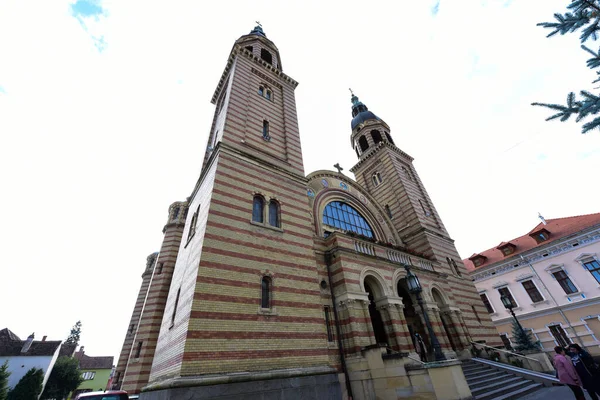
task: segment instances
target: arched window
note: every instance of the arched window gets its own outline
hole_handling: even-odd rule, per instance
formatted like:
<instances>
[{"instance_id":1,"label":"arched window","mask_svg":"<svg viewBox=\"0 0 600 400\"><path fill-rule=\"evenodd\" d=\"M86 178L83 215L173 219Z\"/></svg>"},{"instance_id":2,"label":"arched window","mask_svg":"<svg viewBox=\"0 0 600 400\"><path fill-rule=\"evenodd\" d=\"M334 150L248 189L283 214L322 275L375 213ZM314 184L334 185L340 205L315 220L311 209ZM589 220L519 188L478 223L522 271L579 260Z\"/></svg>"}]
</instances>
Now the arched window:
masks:
<instances>
[{"instance_id":1,"label":"arched window","mask_svg":"<svg viewBox=\"0 0 600 400\"><path fill-rule=\"evenodd\" d=\"M272 94L271 90L266 90L266 99L268 100L272 100Z\"/></svg>"},{"instance_id":2,"label":"arched window","mask_svg":"<svg viewBox=\"0 0 600 400\"><path fill-rule=\"evenodd\" d=\"M359 214L358 211L351 206L343 202L335 201L331 201L325 208L323 212L323 223L343 230L349 231L369 237L374 237L372 230L370 226L362 215Z\"/></svg>"},{"instance_id":3,"label":"arched window","mask_svg":"<svg viewBox=\"0 0 600 400\"><path fill-rule=\"evenodd\" d=\"M261 308L266 309L271 308L271 278L267 276L264 276L261 281Z\"/></svg>"},{"instance_id":4,"label":"arched window","mask_svg":"<svg viewBox=\"0 0 600 400\"><path fill-rule=\"evenodd\" d=\"M269 205L269 217L268 215L269 221L269 225L276 227L280 227L280 223L279 206L278 202L274 200L270 200Z\"/></svg>"},{"instance_id":5,"label":"arched window","mask_svg":"<svg viewBox=\"0 0 600 400\"><path fill-rule=\"evenodd\" d=\"M264 139L268 141L269 139L270 141L269 127L269 123L267 120L263 120L262 134L263 138Z\"/></svg>"},{"instance_id":6,"label":"arched window","mask_svg":"<svg viewBox=\"0 0 600 400\"><path fill-rule=\"evenodd\" d=\"M265 49L261 49L261 59L265 61L270 64L272 64L272 56L270 52Z\"/></svg>"},{"instance_id":7,"label":"arched window","mask_svg":"<svg viewBox=\"0 0 600 400\"><path fill-rule=\"evenodd\" d=\"M253 200L252 221L255 222L262 223L264 222L263 218L264 212L264 200L262 196L256 195Z\"/></svg>"},{"instance_id":8,"label":"arched window","mask_svg":"<svg viewBox=\"0 0 600 400\"><path fill-rule=\"evenodd\" d=\"M263 96L264 92L264 88L263 86L259 86L258 93L261 96Z\"/></svg>"},{"instance_id":9,"label":"arched window","mask_svg":"<svg viewBox=\"0 0 600 400\"><path fill-rule=\"evenodd\" d=\"M368 148L369 147L368 142L365 136L361 136L358 141L361 151L362 152L366 151Z\"/></svg>"},{"instance_id":10,"label":"arched window","mask_svg":"<svg viewBox=\"0 0 600 400\"><path fill-rule=\"evenodd\" d=\"M245 49L248 50L251 54L253 51L253 46L246 46Z\"/></svg>"},{"instance_id":11,"label":"arched window","mask_svg":"<svg viewBox=\"0 0 600 400\"><path fill-rule=\"evenodd\" d=\"M379 172L375 172L372 176L372 181L375 187L382 183L382 179L380 174Z\"/></svg>"},{"instance_id":12,"label":"arched window","mask_svg":"<svg viewBox=\"0 0 600 400\"><path fill-rule=\"evenodd\" d=\"M394 144L394 143L389 133L388 132L384 132L387 139L390 143Z\"/></svg>"},{"instance_id":13,"label":"arched window","mask_svg":"<svg viewBox=\"0 0 600 400\"><path fill-rule=\"evenodd\" d=\"M377 144L382 141L382 138L380 132L377 130L372 130L371 133L372 138L375 144Z\"/></svg>"}]
</instances>

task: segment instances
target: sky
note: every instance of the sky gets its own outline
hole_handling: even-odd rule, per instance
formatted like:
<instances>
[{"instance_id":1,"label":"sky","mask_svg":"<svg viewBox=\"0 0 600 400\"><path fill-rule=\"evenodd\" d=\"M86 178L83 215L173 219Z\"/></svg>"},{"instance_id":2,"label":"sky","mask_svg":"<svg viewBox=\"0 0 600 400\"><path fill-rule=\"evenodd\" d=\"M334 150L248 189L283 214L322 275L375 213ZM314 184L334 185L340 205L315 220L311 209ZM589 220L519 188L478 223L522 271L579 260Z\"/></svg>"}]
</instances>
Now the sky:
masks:
<instances>
[{"instance_id":1,"label":"sky","mask_svg":"<svg viewBox=\"0 0 600 400\"><path fill-rule=\"evenodd\" d=\"M0 280L0 324L24 338L34 331L37 338L65 339L76 320L83 321L81 341L89 355L118 357L141 281L147 255L160 249L169 204L188 198L198 177L215 108L210 102L234 41L260 22L267 36L279 47L285 73L297 81L296 98L306 174L340 163L346 175L357 160L350 144L351 105L349 87L378 116L388 123L396 145L415 158L414 164L461 256L466 257L528 232L539 222L538 211L547 219L599 212L597 173L600 169L600 132L581 133L576 123L545 122L550 110L530 106L533 101L563 103L568 92L592 88L594 73L585 67L586 53L581 50L576 35L548 39L537 23L550 20L555 12L563 11L568 1L436 0L405 2L365 1L199 1L4 0L0 2L0 198L2 273Z\"/></svg>"}]
</instances>

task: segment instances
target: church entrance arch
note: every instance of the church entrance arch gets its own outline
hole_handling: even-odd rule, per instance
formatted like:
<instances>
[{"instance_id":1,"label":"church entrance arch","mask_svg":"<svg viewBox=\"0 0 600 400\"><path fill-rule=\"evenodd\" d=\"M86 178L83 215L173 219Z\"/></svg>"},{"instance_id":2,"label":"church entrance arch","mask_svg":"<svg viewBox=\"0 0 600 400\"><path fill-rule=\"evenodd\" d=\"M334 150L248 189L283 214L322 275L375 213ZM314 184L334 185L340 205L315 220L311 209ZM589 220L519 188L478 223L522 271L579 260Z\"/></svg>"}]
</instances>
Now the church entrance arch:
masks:
<instances>
[{"instance_id":1,"label":"church entrance arch","mask_svg":"<svg viewBox=\"0 0 600 400\"><path fill-rule=\"evenodd\" d=\"M412 297L409 293L407 288L405 279L398 280L397 288L398 296L401 297L405 308L403 309L406 322L411 338L414 350L416 350L416 343L415 334L417 333L423 337L428 343L428 336L420 317L416 312Z\"/></svg>"},{"instance_id":2,"label":"church entrance arch","mask_svg":"<svg viewBox=\"0 0 600 400\"><path fill-rule=\"evenodd\" d=\"M440 312L440 319L442 323L444 331L453 350L455 351L457 350L456 339L456 331L454 326L451 320L444 313ZM440 311L447 308L447 304L437 289L434 288L431 290L432 296L438 307Z\"/></svg>"},{"instance_id":3,"label":"church entrance arch","mask_svg":"<svg viewBox=\"0 0 600 400\"><path fill-rule=\"evenodd\" d=\"M383 296L383 290L375 277L367 276L364 280L364 288L368 295L369 304L368 307L369 315L371 322L376 342L378 344L382 343L388 345L388 340L382 316L376 305L376 301Z\"/></svg>"}]
</instances>

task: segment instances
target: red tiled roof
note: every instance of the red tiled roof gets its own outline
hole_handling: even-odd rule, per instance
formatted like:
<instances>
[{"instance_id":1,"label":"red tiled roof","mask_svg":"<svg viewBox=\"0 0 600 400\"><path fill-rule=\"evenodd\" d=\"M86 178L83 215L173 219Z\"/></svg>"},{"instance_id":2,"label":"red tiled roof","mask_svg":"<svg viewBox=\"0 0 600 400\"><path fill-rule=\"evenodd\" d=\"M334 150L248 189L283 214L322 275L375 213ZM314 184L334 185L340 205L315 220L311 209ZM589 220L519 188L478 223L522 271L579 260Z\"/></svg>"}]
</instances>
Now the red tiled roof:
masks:
<instances>
[{"instance_id":1,"label":"red tiled roof","mask_svg":"<svg viewBox=\"0 0 600 400\"><path fill-rule=\"evenodd\" d=\"M546 220L547 224L540 223L526 234L517 238L513 239L507 242L516 246L516 250L507 257L509 258L539 246L544 246L557 240L594 226L600 224L600 213ZM488 258L479 267L475 267L472 261L468 258L463 260L466 268L471 271L477 269L490 265L503 260L506 258L501 251L497 249L498 246L479 253L474 253ZM538 243L529 235L543 229L547 230L550 234L548 240ZM502 241L501 245L507 243Z\"/></svg>"}]
</instances>

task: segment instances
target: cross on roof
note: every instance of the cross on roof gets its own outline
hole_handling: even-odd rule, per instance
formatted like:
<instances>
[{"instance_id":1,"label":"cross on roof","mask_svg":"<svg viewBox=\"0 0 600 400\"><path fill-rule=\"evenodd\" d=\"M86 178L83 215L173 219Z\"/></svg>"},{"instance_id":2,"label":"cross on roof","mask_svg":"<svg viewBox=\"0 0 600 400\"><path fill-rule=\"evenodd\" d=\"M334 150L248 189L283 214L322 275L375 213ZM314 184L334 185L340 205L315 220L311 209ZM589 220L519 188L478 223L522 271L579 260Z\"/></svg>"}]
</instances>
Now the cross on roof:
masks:
<instances>
[{"instance_id":1,"label":"cross on roof","mask_svg":"<svg viewBox=\"0 0 600 400\"><path fill-rule=\"evenodd\" d=\"M259 21L255 21L259 27L260 26L262 29L262 25Z\"/></svg>"},{"instance_id":2,"label":"cross on roof","mask_svg":"<svg viewBox=\"0 0 600 400\"><path fill-rule=\"evenodd\" d=\"M334 169L335 167L338 171L338 173L342 173L340 172L344 169L338 164L340 163L336 163L334 166Z\"/></svg>"}]
</instances>

